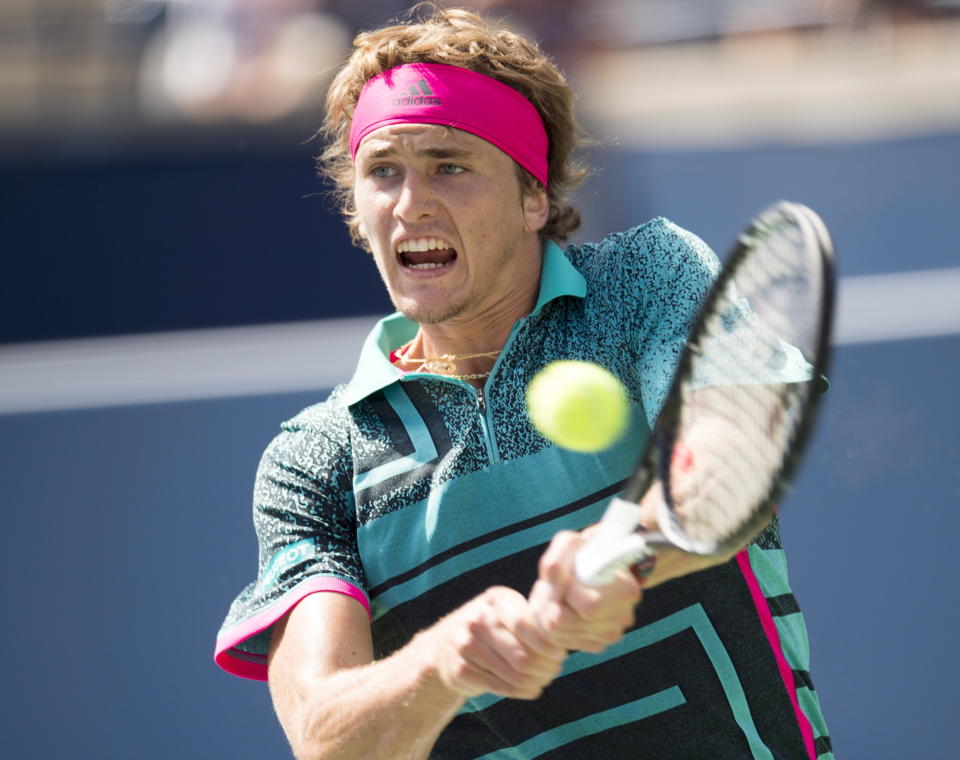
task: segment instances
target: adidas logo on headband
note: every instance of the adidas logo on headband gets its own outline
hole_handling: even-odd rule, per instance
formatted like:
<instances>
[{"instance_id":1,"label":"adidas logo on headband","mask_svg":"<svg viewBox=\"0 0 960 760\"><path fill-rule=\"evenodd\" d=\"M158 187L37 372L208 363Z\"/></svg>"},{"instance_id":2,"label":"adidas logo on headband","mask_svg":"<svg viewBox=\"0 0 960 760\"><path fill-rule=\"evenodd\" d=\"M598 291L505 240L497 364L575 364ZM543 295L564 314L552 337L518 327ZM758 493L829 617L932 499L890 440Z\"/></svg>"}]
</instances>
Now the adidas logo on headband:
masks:
<instances>
[{"instance_id":1,"label":"adidas logo on headband","mask_svg":"<svg viewBox=\"0 0 960 760\"><path fill-rule=\"evenodd\" d=\"M397 106L408 105L440 105L441 101L440 97L434 95L425 79L420 79L416 86L409 87L409 95L404 95L393 99L393 105Z\"/></svg>"}]
</instances>

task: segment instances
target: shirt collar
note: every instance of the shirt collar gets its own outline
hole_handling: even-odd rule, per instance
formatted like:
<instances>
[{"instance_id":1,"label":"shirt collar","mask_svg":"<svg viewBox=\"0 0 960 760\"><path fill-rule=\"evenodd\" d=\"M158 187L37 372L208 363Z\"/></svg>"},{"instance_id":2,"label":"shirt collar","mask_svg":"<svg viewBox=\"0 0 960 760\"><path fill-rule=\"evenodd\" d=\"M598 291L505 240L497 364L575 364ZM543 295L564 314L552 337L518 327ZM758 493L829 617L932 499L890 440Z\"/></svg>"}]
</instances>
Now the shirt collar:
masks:
<instances>
[{"instance_id":1,"label":"shirt collar","mask_svg":"<svg viewBox=\"0 0 960 760\"><path fill-rule=\"evenodd\" d=\"M403 375L390 362L389 353L413 339L420 326L397 312L378 322L365 341L360 354L358 365L353 377L349 382L345 398L346 405L352 405L399 380ZM587 292L587 282L554 241L547 241L544 246L539 295L531 316L539 313L546 304L553 300L565 296L584 298Z\"/></svg>"}]
</instances>

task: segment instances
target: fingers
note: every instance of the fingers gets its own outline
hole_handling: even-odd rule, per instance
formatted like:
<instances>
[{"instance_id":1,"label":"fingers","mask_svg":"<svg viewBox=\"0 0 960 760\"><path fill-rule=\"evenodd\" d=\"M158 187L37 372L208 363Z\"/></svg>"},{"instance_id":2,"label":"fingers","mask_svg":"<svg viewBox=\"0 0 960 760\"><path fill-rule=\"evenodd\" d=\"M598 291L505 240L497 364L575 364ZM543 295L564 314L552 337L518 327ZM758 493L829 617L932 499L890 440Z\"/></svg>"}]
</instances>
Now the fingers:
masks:
<instances>
[{"instance_id":1,"label":"fingers","mask_svg":"<svg viewBox=\"0 0 960 760\"><path fill-rule=\"evenodd\" d=\"M591 588L572 582L561 599L555 598L555 592L544 589L545 581L539 579L531 595L531 605L534 609L537 621L545 635L551 642L568 650L580 650L597 653L617 642L635 623L635 610L641 599L641 587L635 577L627 571L621 571L612 581L601 588Z\"/></svg>"},{"instance_id":2,"label":"fingers","mask_svg":"<svg viewBox=\"0 0 960 760\"><path fill-rule=\"evenodd\" d=\"M562 532L557 534L541 558L539 577L531 592L530 603L534 617L543 634L551 643L569 650L580 650L597 653L618 641L635 622L635 609L641 598L641 585L629 570L620 571L611 582L599 588L591 588L578 583L573 574L573 561L576 553L589 534L589 529L583 533Z\"/></svg>"},{"instance_id":3,"label":"fingers","mask_svg":"<svg viewBox=\"0 0 960 760\"><path fill-rule=\"evenodd\" d=\"M539 578L545 582L540 593L548 594L550 599L558 599L562 597L563 590L573 578L572 573L573 559L584 540L582 535L571 531L561 531L556 534L541 558L539 564Z\"/></svg>"},{"instance_id":4,"label":"fingers","mask_svg":"<svg viewBox=\"0 0 960 760\"><path fill-rule=\"evenodd\" d=\"M485 593L480 599L485 606L480 620L472 621L469 627L472 643L477 645L475 651L488 670L512 682L522 680L528 676L536 680L549 680L556 674L557 666L564 659L566 652L549 641L532 621L526 600L514 590L503 588L494 588Z\"/></svg>"},{"instance_id":5,"label":"fingers","mask_svg":"<svg viewBox=\"0 0 960 760\"><path fill-rule=\"evenodd\" d=\"M444 684L458 695L469 697L488 692L519 699L535 699L559 673L568 652L574 650L599 652L618 641L634 623L635 609L641 598L640 584L629 570L622 571L601 588L591 588L577 583L573 574L573 558L585 539L585 534L566 531L556 535L541 558L538 578L528 600L514 590L502 587L491 588L446 617L418 638L427 644L427 652Z\"/></svg>"},{"instance_id":6,"label":"fingers","mask_svg":"<svg viewBox=\"0 0 960 760\"><path fill-rule=\"evenodd\" d=\"M488 590L441 621L431 631L440 677L449 688L464 697L490 692L514 698L535 699L559 672L567 652L549 641L532 620L526 599L511 589L497 587Z\"/></svg>"}]
</instances>

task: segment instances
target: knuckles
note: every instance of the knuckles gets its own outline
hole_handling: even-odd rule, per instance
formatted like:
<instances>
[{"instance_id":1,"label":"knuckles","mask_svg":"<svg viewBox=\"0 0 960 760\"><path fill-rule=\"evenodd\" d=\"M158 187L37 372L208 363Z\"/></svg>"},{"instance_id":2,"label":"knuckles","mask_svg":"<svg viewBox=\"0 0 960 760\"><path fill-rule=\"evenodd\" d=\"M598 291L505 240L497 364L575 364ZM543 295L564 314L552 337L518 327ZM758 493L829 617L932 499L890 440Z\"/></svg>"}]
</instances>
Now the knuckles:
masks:
<instances>
[{"instance_id":1,"label":"knuckles","mask_svg":"<svg viewBox=\"0 0 960 760\"><path fill-rule=\"evenodd\" d=\"M515 669L521 672L525 672L533 666L535 662L535 658L529 650L522 646L512 647L512 651L509 656L509 662Z\"/></svg>"},{"instance_id":2,"label":"knuckles","mask_svg":"<svg viewBox=\"0 0 960 760\"><path fill-rule=\"evenodd\" d=\"M449 673L454 683L462 685L466 685L470 681L473 674L473 669L467 660L461 658L454 661L449 668Z\"/></svg>"}]
</instances>

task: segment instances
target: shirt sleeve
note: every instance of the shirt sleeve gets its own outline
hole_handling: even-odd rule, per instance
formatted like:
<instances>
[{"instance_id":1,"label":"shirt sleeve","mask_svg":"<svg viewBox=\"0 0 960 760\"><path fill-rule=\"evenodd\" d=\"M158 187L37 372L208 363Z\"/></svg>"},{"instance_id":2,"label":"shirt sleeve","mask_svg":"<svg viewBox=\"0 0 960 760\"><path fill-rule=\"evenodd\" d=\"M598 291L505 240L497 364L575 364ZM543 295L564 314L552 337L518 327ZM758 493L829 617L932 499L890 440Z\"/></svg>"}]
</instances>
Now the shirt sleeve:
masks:
<instances>
[{"instance_id":1,"label":"shirt sleeve","mask_svg":"<svg viewBox=\"0 0 960 760\"><path fill-rule=\"evenodd\" d=\"M356 527L348 442L336 440L315 425L309 410L288 423L263 454L255 480L253 517L259 546L258 579L247 586L233 602L217 638L214 661L229 673L258 680L267 679L266 661L273 624L309 594L326 591L342 593L357 599L370 611L356 539Z\"/></svg>"}]
</instances>

